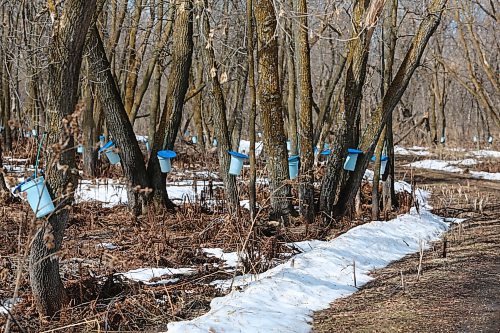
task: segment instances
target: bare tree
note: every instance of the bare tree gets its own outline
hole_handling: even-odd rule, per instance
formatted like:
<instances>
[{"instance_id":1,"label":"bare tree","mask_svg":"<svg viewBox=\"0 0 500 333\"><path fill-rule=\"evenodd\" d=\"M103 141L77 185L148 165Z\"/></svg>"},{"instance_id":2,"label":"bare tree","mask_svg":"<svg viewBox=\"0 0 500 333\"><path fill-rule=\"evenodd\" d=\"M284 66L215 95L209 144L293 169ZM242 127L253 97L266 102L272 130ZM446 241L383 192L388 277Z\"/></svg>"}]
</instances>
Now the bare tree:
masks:
<instances>
[{"instance_id":1,"label":"bare tree","mask_svg":"<svg viewBox=\"0 0 500 333\"><path fill-rule=\"evenodd\" d=\"M286 138L284 133L282 100L278 72L278 46L276 32L276 15L274 9L273 2L269 0L257 0L255 8L255 16L257 25L258 47L258 104L264 131L263 136L267 159L267 169L270 180L271 202L271 218L288 223L290 209L289 205L290 188L287 182L289 175L287 160Z\"/></svg>"},{"instance_id":2,"label":"bare tree","mask_svg":"<svg viewBox=\"0 0 500 333\"><path fill-rule=\"evenodd\" d=\"M72 202L73 192L77 185L75 170L74 143L71 133L71 116L75 110L78 97L78 83L82 58L82 53L86 34L96 7L96 1L69 0L65 3L60 16L55 8L49 8L54 19L49 55L47 111L48 121L48 132L47 143L50 148L46 155L46 166L54 166L47 170L47 185L52 198L56 198L56 202L59 209L39 228L32 243L29 259L30 282L36 306L41 316L53 317L68 300L59 275L59 262L56 254L60 249L69 213L65 206Z\"/></svg>"}]
</instances>

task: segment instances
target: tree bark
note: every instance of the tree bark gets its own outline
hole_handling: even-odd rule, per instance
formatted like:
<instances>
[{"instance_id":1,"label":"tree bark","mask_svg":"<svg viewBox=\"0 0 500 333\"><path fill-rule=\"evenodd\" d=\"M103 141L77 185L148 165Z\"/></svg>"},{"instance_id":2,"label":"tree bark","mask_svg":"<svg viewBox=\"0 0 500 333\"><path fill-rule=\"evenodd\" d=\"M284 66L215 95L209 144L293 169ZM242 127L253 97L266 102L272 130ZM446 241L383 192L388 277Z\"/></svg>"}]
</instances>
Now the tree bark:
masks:
<instances>
[{"instance_id":1,"label":"tree bark","mask_svg":"<svg viewBox=\"0 0 500 333\"><path fill-rule=\"evenodd\" d=\"M334 137L331 148L335 153L328 161L326 173L322 181L320 197L320 209L325 213L326 219L329 219L332 213L336 199L336 194L344 175L343 164L346 157L348 148L353 148L357 140L357 128L360 116L359 108L362 100L362 89L365 81L366 73L366 66L369 54L370 44L374 26L364 27L365 15L371 11L367 10L370 0L362 0L357 2L354 8L353 18L355 26L351 34L352 38L348 45L348 57L346 65L346 74L343 101L338 114Z\"/></svg>"},{"instance_id":2,"label":"tree bark","mask_svg":"<svg viewBox=\"0 0 500 333\"><path fill-rule=\"evenodd\" d=\"M255 71L254 48L253 7L253 0L246 0L246 5L247 11L246 15L247 37L247 51L248 73L249 95L250 108L249 123L249 133L250 145L249 150L250 166L249 189L249 198L250 214L252 221L256 218L256 161L255 150L256 132L255 134L256 126L256 104Z\"/></svg>"},{"instance_id":3,"label":"tree bark","mask_svg":"<svg viewBox=\"0 0 500 333\"><path fill-rule=\"evenodd\" d=\"M216 63L214 51L210 35L210 28L208 18L208 1L205 0L202 16L202 23L201 23L203 34L205 38L204 43L206 46L204 50L205 68L210 95L213 119L214 123L214 133L217 138L218 142L219 172L224 183L224 189L227 202L227 208L230 213L239 213L239 207L238 193L236 185L236 177L229 174L230 158L228 152L231 148L231 144L226 117L226 106L223 93L218 76L218 64Z\"/></svg>"},{"instance_id":4,"label":"tree bark","mask_svg":"<svg viewBox=\"0 0 500 333\"><path fill-rule=\"evenodd\" d=\"M173 206L168 197L165 185L166 175L161 172L158 159L156 158L158 151L165 149L173 149L177 135L180 126L185 97L189 84L189 73L191 68L193 48L193 13L192 15L193 4L191 0L176 0L175 4L176 8L175 17L173 28L172 53L172 58L165 103L155 136L151 154L154 158L150 159L147 170L154 190L155 202L161 203L166 206L172 208Z\"/></svg>"},{"instance_id":5,"label":"tree bark","mask_svg":"<svg viewBox=\"0 0 500 333\"><path fill-rule=\"evenodd\" d=\"M59 209L53 213L37 232L31 246L29 260L30 281L34 299L39 314L44 317L52 317L67 303L67 297L59 275L59 262L56 254L60 249L69 213L67 209L61 208L72 202L73 192L77 185L75 170L75 150L71 149L74 145L73 137L71 131L72 114L78 99L78 87L83 48L86 34L96 7L96 0L67 0L64 4L62 15L55 18L49 52L47 113L49 127L45 167L49 192L56 202Z\"/></svg>"},{"instance_id":6,"label":"tree bark","mask_svg":"<svg viewBox=\"0 0 500 333\"><path fill-rule=\"evenodd\" d=\"M108 130L111 134L121 160L121 164L123 169L125 178L130 182L127 187L128 203L135 214L140 214L145 208L148 202L149 194L147 189L151 188L150 182L146 172L146 168L143 156L131 124L122 102L118 89L111 72L111 68L105 52L103 43L96 26L90 28L86 44L89 60L89 73L90 77L95 83L97 94L101 105L106 111L104 113Z\"/></svg>"},{"instance_id":7,"label":"tree bark","mask_svg":"<svg viewBox=\"0 0 500 333\"><path fill-rule=\"evenodd\" d=\"M258 42L258 100L263 128L263 137L267 158L267 169L270 180L271 204L271 213L270 218L288 224L290 209L290 187L287 183L289 173L287 159L286 138L284 133L282 99L278 73L278 46L276 32L276 17L272 0L257 0L255 8Z\"/></svg>"},{"instance_id":8,"label":"tree bark","mask_svg":"<svg viewBox=\"0 0 500 333\"><path fill-rule=\"evenodd\" d=\"M311 79L310 50L308 36L308 12L306 0L298 0L296 9L297 19L297 25L295 29L295 48L297 59L297 81L300 112L300 132L299 136L300 144L300 178L299 188L300 214L307 222L312 223L314 220L314 168L313 132L312 123L312 88Z\"/></svg>"},{"instance_id":9,"label":"tree bark","mask_svg":"<svg viewBox=\"0 0 500 333\"><path fill-rule=\"evenodd\" d=\"M426 47L429 40L439 24L447 0L433 0L429 6L425 17L421 22L417 31L412 40L403 60L382 101L373 113L369 127L365 130L360 142L359 149L365 151L364 155L359 157L357 163L356 168L346 184L342 189L339 195L339 200L335 208L334 215L337 216L344 214L348 206L352 201L361 182L363 176L382 130L405 91L414 72L418 66L422 55Z\"/></svg>"}]
</instances>

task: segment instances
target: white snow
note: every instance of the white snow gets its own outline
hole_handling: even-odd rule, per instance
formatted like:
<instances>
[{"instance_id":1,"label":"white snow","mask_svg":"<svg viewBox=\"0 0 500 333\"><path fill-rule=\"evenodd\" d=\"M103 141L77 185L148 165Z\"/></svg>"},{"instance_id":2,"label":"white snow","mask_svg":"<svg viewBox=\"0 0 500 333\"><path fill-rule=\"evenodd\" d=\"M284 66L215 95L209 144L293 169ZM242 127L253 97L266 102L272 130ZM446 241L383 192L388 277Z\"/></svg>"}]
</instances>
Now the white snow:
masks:
<instances>
[{"instance_id":1,"label":"white snow","mask_svg":"<svg viewBox=\"0 0 500 333\"><path fill-rule=\"evenodd\" d=\"M410 167L443 171L455 173L464 173L465 170L456 166L457 165L469 166L477 163L477 161L473 159L466 159L464 160L451 161L435 160L423 160L410 163L404 166ZM480 171L474 171L472 170L467 172L472 178L488 180L500 180L500 173L492 173Z\"/></svg>"},{"instance_id":2,"label":"white snow","mask_svg":"<svg viewBox=\"0 0 500 333\"><path fill-rule=\"evenodd\" d=\"M240 140L240 142L238 152L248 155L250 150L250 141L244 140ZM261 154L263 147L263 142L261 141L255 143L255 155L258 156Z\"/></svg>"},{"instance_id":3,"label":"white snow","mask_svg":"<svg viewBox=\"0 0 500 333\"><path fill-rule=\"evenodd\" d=\"M477 157L487 157L496 158L500 158L500 151L488 150L479 150L475 151L471 151L469 154L473 155Z\"/></svg>"},{"instance_id":4,"label":"white snow","mask_svg":"<svg viewBox=\"0 0 500 333\"><path fill-rule=\"evenodd\" d=\"M7 298L9 299L0 300L0 315L7 315L14 305L20 301L21 300L20 298L16 298L15 300L12 298Z\"/></svg>"},{"instance_id":5,"label":"white snow","mask_svg":"<svg viewBox=\"0 0 500 333\"><path fill-rule=\"evenodd\" d=\"M126 187L123 183L110 179L97 179L92 181L84 180L81 181L75 193L75 200L77 203L87 201L95 201L102 202L104 207L112 207L121 204L126 204L128 201ZM200 181L186 180L187 181L169 182L167 184L167 191L170 199L174 201L180 201L186 200L194 201L197 194L199 197L204 189L204 185L208 185L204 181ZM222 186L222 182L212 182L214 187ZM193 186L196 181L197 186Z\"/></svg>"},{"instance_id":6,"label":"white snow","mask_svg":"<svg viewBox=\"0 0 500 333\"><path fill-rule=\"evenodd\" d=\"M490 180L500 180L500 173L492 173L480 171L470 171L470 175L471 174L473 178L479 179Z\"/></svg>"},{"instance_id":7,"label":"white snow","mask_svg":"<svg viewBox=\"0 0 500 333\"><path fill-rule=\"evenodd\" d=\"M472 159L468 158L470 159L466 159L454 161L449 161L450 164L465 166L471 166L475 165L479 163L476 159Z\"/></svg>"},{"instance_id":8,"label":"white snow","mask_svg":"<svg viewBox=\"0 0 500 333\"><path fill-rule=\"evenodd\" d=\"M459 173L463 172L463 170L457 167L450 165L450 162L446 161L438 160L422 160L420 161L412 162L412 163L405 165L409 167L427 169Z\"/></svg>"},{"instance_id":9,"label":"white snow","mask_svg":"<svg viewBox=\"0 0 500 333\"><path fill-rule=\"evenodd\" d=\"M394 149L394 153L400 155L406 155L423 156L427 156L431 154L427 149L429 148L415 146L413 147L407 148L399 146L395 146Z\"/></svg>"},{"instance_id":10,"label":"white snow","mask_svg":"<svg viewBox=\"0 0 500 333\"><path fill-rule=\"evenodd\" d=\"M239 258L238 257L238 253L236 252L224 252L222 249L218 248L203 248L203 251L210 257L215 257L225 261L225 266L229 268L236 268L238 265Z\"/></svg>"},{"instance_id":11,"label":"white snow","mask_svg":"<svg viewBox=\"0 0 500 333\"><path fill-rule=\"evenodd\" d=\"M309 251L296 255L287 262L259 275L248 275L237 277L233 282L233 286L239 286L241 291L234 290L226 296L214 299L211 303L211 310L207 314L190 321L168 323L168 332L219 332L309 332L312 312L328 307L333 300L354 293L358 287L370 281L369 272L387 265L392 261L397 260L408 254L417 252L422 241L426 246L431 241L435 240L448 228L448 224L438 217L424 210L419 214L413 209L410 213L388 222L377 221L359 226L331 241L325 242L315 241L309 244ZM353 263L355 261L357 287L354 286ZM227 287L232 281L227 281Z\"/></svg>"},{"instance_id":12,"label":"white snow","mask_svg":"<svg viewBox=\"0 0 500 333\"><path fill-rule=\"evenodd\" d=\"M110 250L114 250L119 248L119 246L115 245L116 244L105 242L103 242L96 245L96 247L100 248L104 248Z\"/></svg>"},{"instance_id":13,"label":"white snow","mask_svg":"<svg viewBox=\"0 0 500 333\"><path fill-rule=\"evenodd\" d=\"M126 187L119 182L111 179L96 179L92 181L81 180L75 194L75 200L77 203L85 201L97 201L102 202L104 207L110 207L121 204L124 204L128 202Z\"/></svg>"},{"instance_id":14,"label":"white snow","mask_svg":"<svg viewBox=\"0 0 500 333\"><path fill-rule=\"evenodd\" d=\"M116 275L121 275L128 279L141 282L148 285L157 285L162 284L173 283L177 281L177 278L166 279L158 280L160 281L150 282L154 278L158 278L163 276L184 275L189 275L195 272L195 270L191 268L139 268L123 273L116 273Z\"/></svg>"}]
</instances>

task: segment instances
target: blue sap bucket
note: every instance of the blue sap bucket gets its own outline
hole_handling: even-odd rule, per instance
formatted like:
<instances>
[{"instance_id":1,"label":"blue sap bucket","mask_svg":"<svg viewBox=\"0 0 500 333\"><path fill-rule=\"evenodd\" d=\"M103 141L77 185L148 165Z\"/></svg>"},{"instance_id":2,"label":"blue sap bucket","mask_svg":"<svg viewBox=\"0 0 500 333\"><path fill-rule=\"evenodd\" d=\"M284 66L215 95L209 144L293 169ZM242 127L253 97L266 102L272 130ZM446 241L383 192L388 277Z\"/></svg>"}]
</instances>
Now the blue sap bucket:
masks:
<instances>
[{"instance_id":1,"label":"blue sap bucket","mask_svg":"<svg viewBox=\"0 0 500 333\"><path fill-rule=\"evenodd\" d=\"M82 154L84 153L84 146L80 144L77 146L77 153Z\"/></svg>"},{"instance_id":2,"label":"blue sap bucket","mask_svg":"<svg viewBox=\"0 0 500 333\"><path fill-rule=\"evenodd\" d=\"M328 150L330 148L328 143L324 143L323 150Z\"/></svg>"},{"instance_id":3,"label":"blue sap bucket","mask_svg":"<svg viewBox=\"0 0 500 333\"><path fill-rule=\"evenodd\" d=\"M386 166L387 166L388 158L387 156L382 155L381 160L380 173L381 177L385 172ZM374 162L376 161L376 156L372 156L371 161Z\"/></svg>"},{"instance_id":4,"label":"blue sap bucket","mask_svg":"<svg viewBox=\"0 0 500 333\"><path fill-rule=\"evenodd\" d=\"M38 219L49 214L53 212L55 208L49 193L45 185L45 181L43 176L21 183L19 187L21 192L27 192L27 199L30 206Z\"/></svg>"},{"instance_id":5,"label":"blue sap bucket","mask_svg":"<svg viewBox=\"0 0 500 333\"><path fill-rule=\"evenodd\" d=\"M321 153L319 154L326 156L332 155L331 154L331 150L329 149L328 149L321 151Z\"/></svg>"},{"instance_id":6,"label":"blue sap bucket","mask_svg":"<svg viewBox=\"0 0 500 333\"><path fill-rule=\"evenodd\" d=\"M358 155L363 153L363 151L355 149L348 149L348 155L344 164L344 169L350 171L354 171L355 169L358 156Z\"/></svg>"},{"instance_id":7,"label":"blue sap bucket","mask_svg":"<svg viewBox=\"0 0 500 333\"><path fill-rule=\"evenodd\" d=\"M151 152L151 149L149 141L146 139L145 144L147 152Z\"/></svg>"},{"instance_id":8,"label":"blue sap bucket","mask_svg":"<svg viewBox=\"0 0 500 333\"><path fill-rule=\"evenodd\" d=\"M197 136L193 136L192 139L192 143L195 144L199 141L198 140Z\"/></svg>"},{"instance_id":9,"label":"blue sap bucket","mask_svg":"<svg viewBox=\"0 0 500 333\"><path fill-rule=\"evenodd\" d=\"M298 176L299 170L299 156L292 156L288 158L289 171L290 179L294 179Z\"/></svg>"},{"instance_id":10,"label":"blue sap bucket","mask_svg":"<svg viewBox=\"0 0 500 333\"><path fill-rule=\"evenodd\" d=\"M100 152L104 152L106 155L110 163L110 164L114 165L120 162L120 158L118 154L113 151L115 147L115 145L113 141L110 141L104 145L99 151Z\"/></svg>"},{"instance_id":11,"label":"blue sap bucket","mask_svg":"<svg viewBox=\"0 0 500 333\"><path fill-rule=\"evenodd\" d=\"M157 153L157 156L159 161L161 172L165 173L169 173L171 170L171 159L175 157L176 157L176 153L174 151L168 150L162 150Z\"/></svg>"},{"instance_id":12,"label":"blue sap bucket","mask_svg":"<svg viewBox=\"0 0 500 333\"><path fill-rule=\"evenodd\" d=\"M228 152L231 156L231 160L229 170L229 174L237 176L239 176L241 172L243 166L244 160L249 158L247 155L232 151L228 151Z\"/></svg>"}]
</instances>

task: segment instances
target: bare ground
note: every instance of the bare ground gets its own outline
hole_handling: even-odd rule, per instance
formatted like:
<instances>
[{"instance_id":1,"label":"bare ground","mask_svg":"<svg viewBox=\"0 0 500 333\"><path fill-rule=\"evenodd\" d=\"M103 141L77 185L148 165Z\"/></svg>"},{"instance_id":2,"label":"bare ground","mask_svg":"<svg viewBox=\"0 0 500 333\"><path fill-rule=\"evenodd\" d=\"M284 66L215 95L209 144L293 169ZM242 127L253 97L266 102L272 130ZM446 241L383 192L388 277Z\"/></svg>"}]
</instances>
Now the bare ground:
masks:
<instances>
[{"instance_id":1,"label":"bare ground","mask_svg":"<svg viewBox=\"0 0 500 333\"><path fill-rule=\"evenodd\" d=\"M420 254L411 255L373 274L374 280L362 287L360 291L351 296L332 303L330 308L314 315L313 332L500 332L500 190L498 183L467 179L467 175L454 175L446 173L424 171L415 173L414 178L422 187L432 187L434 198L432 202L438 215L466 218L465 222L454 226L446 235L442 241L434 243L430 249L424 252L422 259L421 275L418 274Z\"/></svg>"}]
</instances>

